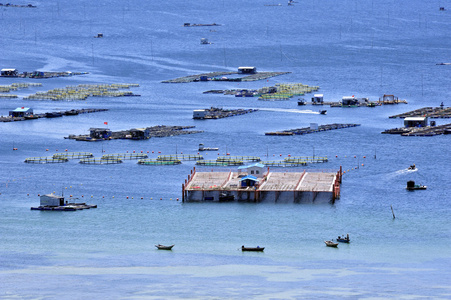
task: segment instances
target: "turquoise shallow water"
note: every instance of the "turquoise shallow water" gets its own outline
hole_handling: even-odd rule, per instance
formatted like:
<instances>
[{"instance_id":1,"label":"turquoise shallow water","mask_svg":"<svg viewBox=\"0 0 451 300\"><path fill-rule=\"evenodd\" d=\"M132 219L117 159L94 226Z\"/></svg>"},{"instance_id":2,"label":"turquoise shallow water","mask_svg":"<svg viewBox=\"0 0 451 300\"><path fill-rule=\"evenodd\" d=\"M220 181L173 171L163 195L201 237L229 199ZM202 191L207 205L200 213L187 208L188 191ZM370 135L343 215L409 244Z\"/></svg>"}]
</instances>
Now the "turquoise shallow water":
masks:
<instances>
[{"instance_id":1,"label":"turquoise shallow water","mask_svg":"<svg viewBox=\"0 0 451 300\"><path fill-rule=\"evenodd\" d=\"M403 121L388 116L426 106L436 106L450 98L449 67L435 65L449 59L449 11L440 12L437 3L381 1L303 1L292 6L268 7L266 1L201 1L193 3L178 1L167 3L137 1L79 2L62 1L36 2L37 9L1 8L1 67L14 67L22 71L42 70L90 72L84 76L41 80L42 87L16 91L19 96L80 83L140 83L132 91L143 96L127 98L91 98L82 102L27 101L20 99L0 100L0 115L19 106L33 107L35 112L90 107L109 108L108 112L32 121L0 124L0 298L69 298L190 298L235 299L244 297L265 299L298 298L450 298L449 210L449 137L404 137L380 134L382 130L401 126ZM272 159L296 155L327 155L330 162L308 168L344 170L341 198L335 203L270 204L214 203L181 203L181 184L194 166L193 161L170 167L137 165L133 160L119 165L83 166L76 160L56 165L31 165L23 163L26 157L50 155L61 151L88 151L99 157L101 153L145 152L153 158L160 154L197 153L198 143L220 148L219 154L268 156ZM298 107L295 100L270 102L201 93L208 89L254 88L286 82L299 82L320 87L328 102L351 94L376 100L383 94L395 94L410 104L369 108L327 108L327 116L316 115L318 107ZM118 140L100 143L84 143L62 138L70 134L85 134L90 127L102 127L106 121L112 130L158 125L193 125L205 133L139 141ZM161 84L162 80L209 71L233 70L242 65L254 65L260 70L292 72L263 82L235 83ZM40 202L38 195L56 191L99 205L97 209L66 213L29 211ZM312 123L360 123L359 127L302 136L285 137L265 136L264 132L308 126ZM220 120L193 121L192 110L213 106L228 108L260 108L259 112ZM352 242L337 249L326 248L323 241L349 232ZM429 186L426 191L407 192L404 188L409 179ZM265 246L265 253L243 253L237 249L243 244ZM183 28L184 22L224 24L216 27ZM154 250L155 243L176 244L172 253ZM20 79L0 78L0 85L12 84ZM413 162L419 167L415 173L404 170ZM214 43L205 47L198 43L205 37ZM204 158L214 159L219 153L209 152ZM101 31L104 39L92 38Z\"/></svg>"}]
</instances>

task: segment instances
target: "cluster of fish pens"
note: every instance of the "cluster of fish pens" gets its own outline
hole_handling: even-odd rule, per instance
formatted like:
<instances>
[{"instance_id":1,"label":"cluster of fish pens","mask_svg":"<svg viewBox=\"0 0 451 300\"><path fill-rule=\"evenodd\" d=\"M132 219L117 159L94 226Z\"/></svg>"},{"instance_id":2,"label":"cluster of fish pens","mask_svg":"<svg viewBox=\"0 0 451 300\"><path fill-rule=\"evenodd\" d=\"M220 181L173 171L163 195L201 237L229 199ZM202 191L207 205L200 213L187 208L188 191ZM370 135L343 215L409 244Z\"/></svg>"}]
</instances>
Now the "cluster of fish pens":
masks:
<instances>
[{"instance_id":1,"label":"cluster of fish pens","mask_svg":"<svg viewBox=\"0 0 451 300\"><path fill-rule=\"evenodd\" d=\"M25 89L31 86L42 86L42 84L40 83L13 83L9 85L0 85L0 93L8 93L12 91L16 91L20 89ZM18 96L17 95L7 94L0 94L0 97L3 98L18 98Z\"/></svg>"},{"instance_id":2,"label":"cluster of fish pens","mask_svg":"<svg viewBox=\"0 0 451 300\"><path fill-rule=\"evenodd\" d=\"M257 93L259 96L258 100L266 100L270 101L279 100L287 100L295 96L302 96L306 94L306 93L310 93L318 90L320 86L311 86L305 85L301 83L280 83L275 85L276 90L274 91L273 87L265 87L257 91Z\"/></svg>"},{"instance_id":3,"label":"cluster of fish pens","mask_svg":"<svg viewBox=\"0 0 451 300\"><path fill-rule=\"evenodd\" d=\"M81 100L85 100L89 97L116 97L139 96L130 91L120 91L123 89L128 89L131 87L138 87L138 84L82 84L75 86L67 86L64 88L59 88L50 90L46 92L38 92L32 95L24 97L24 100L44 100L61 101L66 100L70 101Z\"/></svg>"},{"instance_id":4,"label":"cluster of fish pens","mask_svg":"<svg viewBox=\"0 0 451 300\"><path fill-rule=\"evenodd\" d=\"M127 153L107 154L103 155L99 158L95 158L91 152L66 152L62 153L57 153L52 156L34 157L25 158L25 163L41 164L52 163L63 163L67 162L71 159L80 159L79 163L84 164L119 164L126 160L138 160L137 164L144 165L177 165L182 163L182 161L195 161L196 165L207 166L239 166L244 164L244 162L258 162L266 166L294 167L299 166L304 166L310 163L320 163L327 162L329 158L318 156L291 156L282 160L266 161L262 161L260 157L256 156L220 156L215 160L204 160L203 155L193 154L182 154L160 155L155 159L149 159L147 153Z\"/></svg>"}]
</instances>

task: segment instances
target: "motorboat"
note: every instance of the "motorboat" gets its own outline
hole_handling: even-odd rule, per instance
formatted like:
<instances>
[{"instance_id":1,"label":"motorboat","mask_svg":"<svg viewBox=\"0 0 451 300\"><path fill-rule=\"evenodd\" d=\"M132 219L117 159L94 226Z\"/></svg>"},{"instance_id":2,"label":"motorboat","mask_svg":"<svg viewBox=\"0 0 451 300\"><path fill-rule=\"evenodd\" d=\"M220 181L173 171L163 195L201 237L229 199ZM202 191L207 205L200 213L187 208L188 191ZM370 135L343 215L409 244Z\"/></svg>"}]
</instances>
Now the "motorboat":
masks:
<instances>
[{"instance_id":1,"label":"motorboat","mask_svg":"<svg viewBox=\"0 0 451 300\"><path fill-rule=\"evenodd\" d=\"M323 115L326 115L327 114L327 110L319 110L319 113Z\"/></svg>"},{"instance_id":2,"label":"motorboat","mask_svg":"<svg viewBox=\"0 0 451 300\"><path fill-rule=\"evenodd\" d=\"M254 247L245 247L244 244L241 248L243 252L246 251L262 252L264 251L264 247L258 247L260 246Z\"/></svg>"},{"instance_id":3,"label":"motorboat","mask_svg":"<svg viewBox=\"0 0 451 300\"><path fill-rule=\"evenodd\" d=\"M337 248L338 244L339 243L335 243L332 241L325 241L326 246L330 247L334 247Z\"/></svg>"},{"instance_id":4,"label":"motorboat","mask_svg":"<svg viewBox=\"0 0 451 300\"><path fill-rule=\"evenodd\" d=\"M175 246L173 245L167 246L159 244L154 246L158 248L156 249L163 250L173 250L171 249Z\"/></svg>"},{"instance_id":5,"label":"motorboat","mask_svg":"<svg viewBox=\"0 0 451 300\"><path fill-rule=\"evenodd\" d=\"M415 170L416 168L415 164L411 165L406 169L411 170Z\"/></svg>"}]
</instances>

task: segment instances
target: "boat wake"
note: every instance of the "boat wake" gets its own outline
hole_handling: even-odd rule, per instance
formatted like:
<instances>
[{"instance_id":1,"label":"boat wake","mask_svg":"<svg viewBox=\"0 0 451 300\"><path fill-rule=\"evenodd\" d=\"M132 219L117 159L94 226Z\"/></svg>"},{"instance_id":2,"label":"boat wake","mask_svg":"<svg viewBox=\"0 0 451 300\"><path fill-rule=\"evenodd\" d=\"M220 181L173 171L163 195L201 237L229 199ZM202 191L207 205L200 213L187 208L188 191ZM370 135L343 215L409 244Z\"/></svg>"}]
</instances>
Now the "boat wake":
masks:
<instances>
[{"instance_id":1,"label":"boat wake","mask_svg":"<svg viewBox=\"0 0 451 300\"><path fill-rule=\"evenodd\" d=\"M267 111L284 112L292 113L309 114L320 114L319 112L310 110L289 109L284 109L270 108L259 108L259 110L263 111Z\"/></svg>"}]
</instances>

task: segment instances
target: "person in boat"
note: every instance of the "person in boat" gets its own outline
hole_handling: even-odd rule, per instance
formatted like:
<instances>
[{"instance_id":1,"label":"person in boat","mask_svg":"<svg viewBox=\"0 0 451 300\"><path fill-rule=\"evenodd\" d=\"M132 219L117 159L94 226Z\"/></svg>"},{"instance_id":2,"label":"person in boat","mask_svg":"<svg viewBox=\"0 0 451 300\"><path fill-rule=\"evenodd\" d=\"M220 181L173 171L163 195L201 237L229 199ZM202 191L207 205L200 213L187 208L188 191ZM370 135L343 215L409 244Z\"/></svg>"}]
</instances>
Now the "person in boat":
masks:
<instances>
[{"instance_id":1,"label":"person in boat","mask_svg":"<svg viewBox=\"0 0 451 300\"><path fill-rule=\"evenodd\" d=\"M409 170L413 170L417 168L416 167L414 163L413 165L409 166Z\"/></svg>"}]
</instances>

